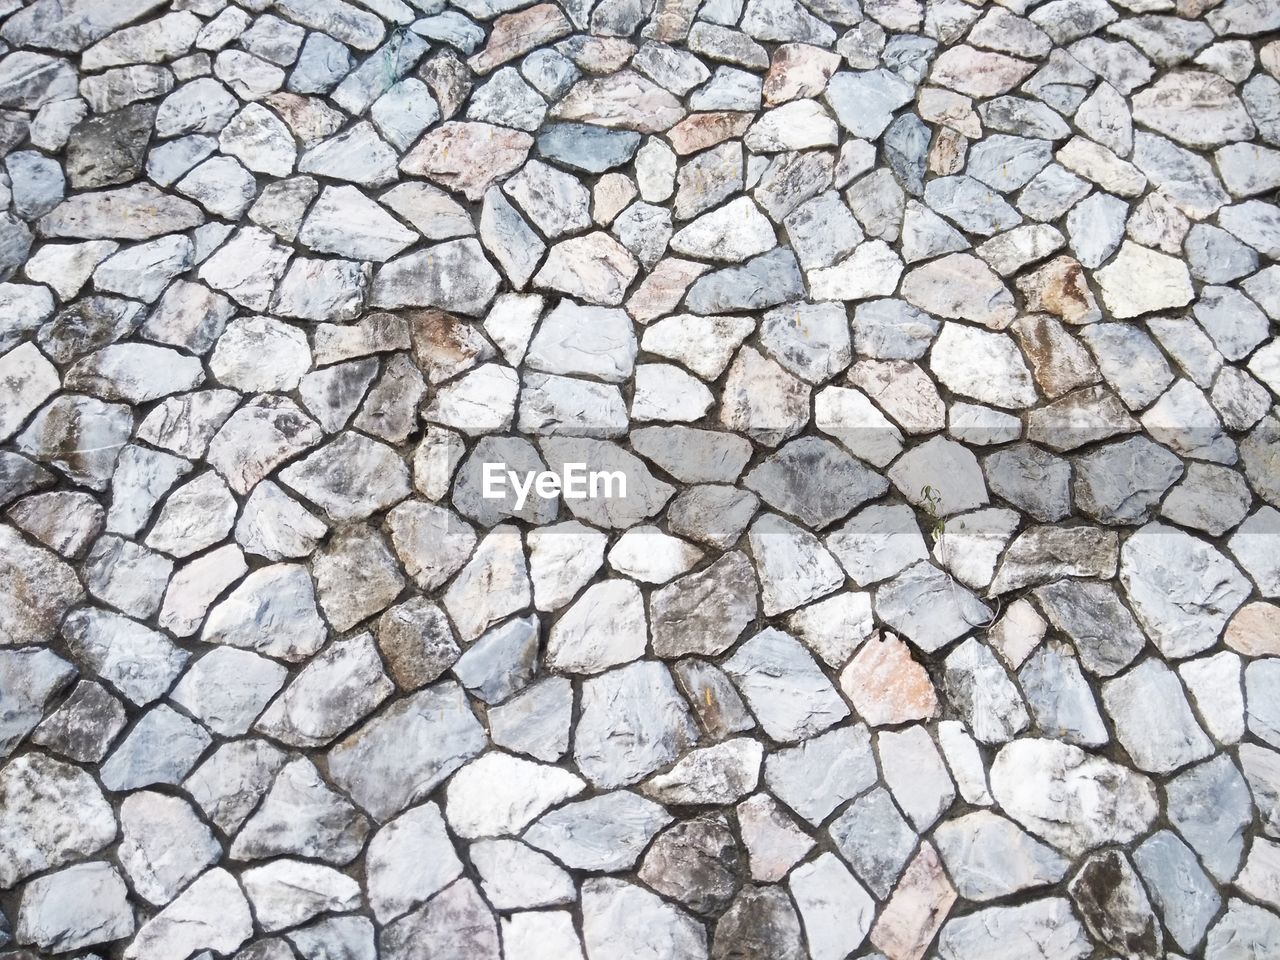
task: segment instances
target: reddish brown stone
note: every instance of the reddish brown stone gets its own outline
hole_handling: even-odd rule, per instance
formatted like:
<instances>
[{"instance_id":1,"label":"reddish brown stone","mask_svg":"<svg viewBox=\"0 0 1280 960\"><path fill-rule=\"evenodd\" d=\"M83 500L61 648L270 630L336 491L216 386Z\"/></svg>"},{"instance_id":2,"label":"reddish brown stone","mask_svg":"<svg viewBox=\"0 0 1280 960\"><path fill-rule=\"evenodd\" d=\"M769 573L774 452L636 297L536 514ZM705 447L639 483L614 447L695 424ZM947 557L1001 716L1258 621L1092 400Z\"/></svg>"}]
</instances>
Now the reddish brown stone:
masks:
<instances>
[{"instance_id":1,"label":"reddish brown stone","mask_svg":"<svg viewBox=\"0 0 1280 960\"><path fill-rule=\"evenodd\" d=\"M1224 639L1228 647L1249 657L1261 657L1280 656L1280 606L1270 603L1258 601L1247 604L1238 611L1227 626Z\"/></svg>"},{"instance_id":2,"label":"reddish brown stone","mask_svg":"<svg viewBox=\"0 0 1280 960\"><path fill-rule=\"evenodd\" d=\"M929 170L939 176L947 176L960 173L965 165L968 146L968 138L952 129L944 127L938 131L931 146L928 157Z\"/></svg>"},{"instance_id":3,"label":"reddish brown stone","mask_svg":"<svg viewBox=\"0 0 1280 960\"><path fill-rule=\"evenodd\" d=\"M1084 270L1075 259L1063 255L1033 273L1017 280L1017 286L1027 300L1027 309L1034 312L1048 312L1072 324L1086 324L1102 319L1096 298L1088 285Z\"/></svg>"},{"instance_id":4,"label":"reddish brown stone","mask_svg":"<svg viewBox=\"0 0 1280 960\"><path fill-rule=\"evenodd\" d=\"M885 634L883 639L867 641L840 675L840 685L860 716L871 726L891 725L932 718L937 709L936 692L927 672L922 665L913 660L908 646L892 634Z\"/></svg>"},{"instance_id":5,"label":"reddish brown stone","mask_svg":"<svg viewBox=\"0 0 1280 960\"><path fill-rule=\"evenodd\" d=\"M674 258L667 258L662 260L642 282L627 302L626 308L634 320L641 323L647 323L674 310L687 289L694 281L710 269L708 264Z\"/></svg>"},{"instance_id":6,"label":"reddish brown stone","mask_svg":"<svg viewBox=\"0 0 1280 960\"><path fill-rule=\"evenodd\" d=\"M729 139L742 136L753 121L753 114L732 112L692 114L671 128L667 134L673 148L678 155L692 154Z\"/></svg>"},{"instance_id":7,"label":"reddish brown stone","mask_svg":"<svg viewBox=\"0 0 1280 960\"><path fill-rule=\"evenodd\" d=\"M485 74L531 50L572 33L572 26L555 4L545 3L498 17L484 49L469 59L468 64L476 73Z\"/></svg>"},{"instance_id":8,"label":"reddish brown stone","mask_svg":"<svg viewBox=\"0 0 1280 960\"><path fill-rule=\"evenodd\" d=\"M921 960L957 898L956 892L946 877L938 854L930 843L925 842L903 875L897 887L871 932L871 942L891 960Z\"/></svg>"},{"instance_id":9,"label":"reddish brown stone","mask_svg":"<svg viewBox=\"0 0 1280 960\"><path fill-rule=\"evenodd\" d=\"M516 170L524 163L533 144L533 138L527 133L485 123L451 121L428 133L401 162L401 169L408 174L422 176L447 188L462 192L469 200L478 201L493 181Z\"/></svg>"},{"instance_id":10,"label":"reddish brown stone","mask_svg":"<svg viewBox=\"0 0 1280 960\"><path fill-rule=\"evenodd\" d=\"M1062 396L1078 387L1090 385L1099 381L1101 377L1088 351L1055 320L1043 314L1021 317L1013 326L1012 330L1023 351L1032 362L1034 377L1050 400Z\"/></svg>"},{"instance_id":11,"label":"reddish brown stone","mask_svg":"<svg viewBox=\"0 0 1280 960\"><path fill-rule=\"evenodd\" d=\"M495 352L487 340L476 330L474 325L441 310L427 309L406 312L412 336L414 357L431 384L438 384L492 357Z\"/></svg>"}]
</instances>

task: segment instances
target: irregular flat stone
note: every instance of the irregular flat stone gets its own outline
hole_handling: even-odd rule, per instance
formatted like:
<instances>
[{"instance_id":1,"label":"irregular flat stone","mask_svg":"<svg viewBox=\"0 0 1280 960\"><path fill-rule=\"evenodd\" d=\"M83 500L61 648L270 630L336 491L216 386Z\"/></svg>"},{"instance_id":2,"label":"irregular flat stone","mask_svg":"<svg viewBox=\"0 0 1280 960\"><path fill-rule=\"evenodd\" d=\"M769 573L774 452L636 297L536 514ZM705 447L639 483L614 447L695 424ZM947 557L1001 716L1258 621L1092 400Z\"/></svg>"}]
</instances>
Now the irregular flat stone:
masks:
<instances>
[{"instance_id":1,"label":"irregular flat stone","mask_svg":"<svg viewBox=\"0 0 1280 960\"><path fill-rule=\"evenodd\" d=\"M352 432L345 432L328 444L282 472L280 479L338 520L360 519L393 505L406 497L410 490L408 471L389 447Z\"/></svg>"},{"instance_id":2,"label":"irregular flat stone","mask_svg":"<svg viewBox=\"0 0 1280 960\"><path fill-rule=\"evenodd\" d=\"M389 821L372 836L366 856L370 904L379 920L389 920L433 896L461 874L462 866L454 851L438 807L432 802L411 809Z\"/></svg>"},{"instance_id":3,"label":"irregular flat stone","mask_svg":"<svg viewBox=\"0 0 1280 960\"><path fill-rule=\"evenodd\" d=\"M37 753L29 753L11 760L0 774L0 792L12 814L0 839L0 881L7 887L30 875L92 855L113 841L117 834L116 822L98 786L88 774L76 767Z\"/></svg>"},{"instance_id":4,"label":"irregular flat stone","mask_svg":"<svg viewBox=\"0 0 1280 960\"><path fill-rule=\"evenodd\" d=\"M1102 694L1103 703L1115 726L1118 738L1138 767L1151 772L1167 772L1210 755L1214 749L1192 714L1183 692L1174 674L1158 660L1148 659L1127 673L1104 684ZM1133 708L1157 700L1163 704L1159 722L1155 724L1149 711Z\"/></svg>"},{"instance_id":5,"label":"irregular flat stone","mask_svg":"<svg viewBox=\"0 0 1280 960\"><path fill-rule=\"evenodd\" d=\"M1105 843L1125 842L1146 830L1157 814L1155 790L1148 779L1106 759L1085 753L1080 748L1050 740L1020 739L1005 745L997 754L991 770L991 791L1006 813L1026 829L1073 857ZM1106 819L1095 816L1100 808L1109 811Z\"/></svg>"},{"instance_id":6,"label":"irregular flat stone","mask_svg":"<svg viewBox=\"0 0 1280 960\"><path fill-rule=\"evenodd\" d=\"M652 839L672 818L662 806L629 791L617 790L564 805L544 815L527 830L523 838L531 845L547 852L572 869L612 872L627 870L635 864Z\"/></svg>"},{"instance_id":7,"label":"irregular flat stone","mask_svg":"<svg viewBox=\"0 0 1280 960\"><path fill-rule=\"evenodd\" d=\"M674 759L698 738L693 722L666 668L658 663L647 661L632 664L584 682L582 713L575 736L574 755L579 768L597 787L608 788L634 783ZM621 728L629 731L625 742L616 735Z\"/></svg>"},{"instance_id":8,"label":"irregular flat stone","mask_svg":"<svg viewBox=\"0 0 1280 960\"><path fill-rule=\"evenodd\" d=\"M672 94L636 73L623 70L602 78L579 81L551 110L551 115L558 120L590 123L609 128L633 130L642 133L657 133L668 129L684 117L686 111Z\"/></svg>"},{"instance_id":9,"label":"irregular flat stone","mask_svg":"<svg viewBox=\"0 0 1280 960\"><path fill-rule=\"evenodd\" d=\"M334 780L375 817L384 820L424 795L482 749L486 735L467 707L464 694L456 684L445 682L398 701L329 751L329 768Z\"/></svg>"},{"instance_id":10,"label":"irregular flat stone","mask_svg":"<svg viewBox=\"0 0 1280 960\"><path fill-rule=\"evenodd\" d=\"M960 895L968 899L984 902L1020 891L1057 883L1066 873L1070 864L1051 848L1033 838L1009 820L987 811L978 811L944 823L935 830L934 841Z\"/></svg>"},{"instance_id":11,"label":"irregular flat stone","mask_svg":"<svg viewBox=\"0 0 1280 960\"><path fill-rule=\"evenodd\" d=\"M1250 139L1254 132L1254 126L1244 106L1237 98L1229 82L1213 74L1194 71L1183 71L1175 78L1165 77L1133 97L1134 119L1188 146L1202 148L1212 148L1231 142Z\"/></svg>"},{"instance_id":12,"label":"irregular flat stone","mask_svg":"<svg viewBox=\"0 0 1280 960\"><path fill-rule=\"evenodd\" d=\"M958 253L910 270L903 282L902 295L909 303L929 313L949 318L969 320L997 330L1005 328L1014 318L1015 312L1011 295L998 276L972 255Z\"/></svg>"},{"instance_id":13,"label":"irregular flat stone","mask_svg":"<svg viewBox=\"0 0 1280 960\"><path fill-rule=\"evenodd\" d=\"M1030 955L1028 949L1045 957L1052 956L1081 960L1093 949L1084 928L1074 915L1069 901L1062 898L1048 898L1013 907L993 907L949 921L943 929L939 941L940 955L948 960L975 960L979 957L1010 958Z\"/></svg>"},{"instance_id":14,"label":"irregular flat stone","mask_svg":"<svg viewBox=\"0 0 1280 960\"><path fill-rule=\"evenodd\" d=\"M233 876L221 868L216 867L203 874L176 899L141 927L125 953L129 960L154 960L175 955L190 955L200 950L210 949L225 953L233 952L253 935L253 921L248 902Z\"/></svg>"},{"instance_id":15,"label":"irregular flat stone","mask_svg":"<svg viewBox=\"0 0 1280 960\"><path fill-rule=\"evenodd\" d=\"M782 742L793 742L823 731L849 714L848 709L805 649L787 634L772 629L760 632L740 648L724 666L771 737Z\"/></svg>"},{"instance_id":16,"label":"irregular flat stone","mask_svg":"<svg viewBox=\"0 0 1280 960\"><path fill-rule=\"evenodd\" d=\"M1227 621L1247 596L1247 582L1230 561L1204 542L1158 523L1152 523L1145 526L1126 542L1121 552L1120 578L1139 618L1163 652L1170 656L1186 656L1207 648L1216 641Z\"/></svg>"},{"instance_id":17,"label":"irregular flat stone","mask_svg":"<svg viewBox=\"0 0 1280 960\"><path fill-rule=\"evenodd\" d=\"M45 643L52 640L66 612L84 598L84 591L73 569L51 552L28 543L8 525L0 527L0 622L0 633L8 643Z\"/></svg>"},{"instance_id":18,"label":"irregular flat stone","mask_svg":"<svg viewBox=\"0 0 1280 960\"><path fill-rule=\"evenodd\" d=\"M73 866L33 881L25 888L19 912L16 933L20 942L34 945L46 950L66 951L130 937L135 929L132 912L127 902L127 888L115 868L104 862L92 862Z\"/></svg>"}]
</instances>

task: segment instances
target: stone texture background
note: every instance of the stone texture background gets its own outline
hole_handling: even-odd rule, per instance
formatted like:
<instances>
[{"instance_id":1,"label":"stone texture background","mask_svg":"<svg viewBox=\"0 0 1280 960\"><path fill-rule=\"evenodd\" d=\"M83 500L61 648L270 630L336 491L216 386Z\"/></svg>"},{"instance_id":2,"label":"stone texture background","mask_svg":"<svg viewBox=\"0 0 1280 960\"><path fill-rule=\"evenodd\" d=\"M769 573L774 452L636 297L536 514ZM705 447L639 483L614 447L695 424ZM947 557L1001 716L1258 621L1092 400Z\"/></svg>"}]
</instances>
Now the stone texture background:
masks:
<instances>
[{"instance_id":1,"label":"stone texture background","mask_svg":"<svg viewBox=\"0 0 1280 960\"><path fill-rule=\"evenodd\" d=\"M843 960L1275 959L1280 956L1280 359L1280 39L1275 0L586 0L533 4L517 0L0 0L0 806L0 956L206 960ZM578 462L627 474L625 500L497 502L479 496L484 461L526 470Z\"/></svg>"}]
</instances>

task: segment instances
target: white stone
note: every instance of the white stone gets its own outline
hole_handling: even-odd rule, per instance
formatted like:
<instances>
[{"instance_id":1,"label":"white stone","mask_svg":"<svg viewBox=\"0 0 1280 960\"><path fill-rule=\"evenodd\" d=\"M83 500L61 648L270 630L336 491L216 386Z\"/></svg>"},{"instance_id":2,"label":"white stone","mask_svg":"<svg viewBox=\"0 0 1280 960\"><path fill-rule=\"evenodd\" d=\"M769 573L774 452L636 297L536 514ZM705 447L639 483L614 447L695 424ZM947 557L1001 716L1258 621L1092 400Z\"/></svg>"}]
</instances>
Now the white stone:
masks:
<instances>
[{"instance_id":1,"label":"white stone","mask_svg":"<svg viewBox=\"0 0 1280 960\"><path fill-rule=\"evenodd\" d=\"M516 834L549 808L580 793L587 786L580 777L559 768L493 751L473 761L455 773L446 790L445 812L450 826L458 835L468 839Z\"/></svg>"},{"instance_id":2,"label":"white stone","mask_svg":"<svg viewBox=\"0 0 1280 960\"><path fill-rule=\"evenodd\" d=\"M205 873L163 910L142 926L124 953L127 960L169 960L176 956L189 956L200 950L209 949L222 953L232 953L253 934L253 921L248 902L234 878L222 868L214 868Z\"/></svg>"},{"instance_id":3,"label":"white stone","mask_svg":"<svg viewBox=\"0 0 1280 960\"><path fill-rule=\"evenodd\" d=\"M1104 758L1085 753L1078 747L1050 740L1025 739L1006 744L997 755L991 769L991 791L1005 812L1022 826L1073 857L1107 843L1125 843L1146 831L1159 812L1154 785L1145 777Z\"/></svg>"}]
</instances>

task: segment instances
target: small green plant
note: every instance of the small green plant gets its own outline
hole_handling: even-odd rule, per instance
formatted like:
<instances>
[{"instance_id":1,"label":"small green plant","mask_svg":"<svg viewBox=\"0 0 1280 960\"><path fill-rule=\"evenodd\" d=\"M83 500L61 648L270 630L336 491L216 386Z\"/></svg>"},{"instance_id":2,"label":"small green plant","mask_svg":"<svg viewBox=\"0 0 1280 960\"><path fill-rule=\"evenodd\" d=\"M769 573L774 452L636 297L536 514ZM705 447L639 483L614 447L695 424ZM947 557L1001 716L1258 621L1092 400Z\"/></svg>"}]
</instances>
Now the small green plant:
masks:
<instances>
[{"instance_id":1,"label":"small green plant","mask_svg":"<svg viewBox=\"0 0 1280 960\"><path fill-rule=\"evenodd\" d=\"M933 486L926 484L921 490L922 508L930 519L930 533L935 543L939 540L946 530L946 521L938 512L942 502L941 496Z\"/></svg>"}]
</instances>

